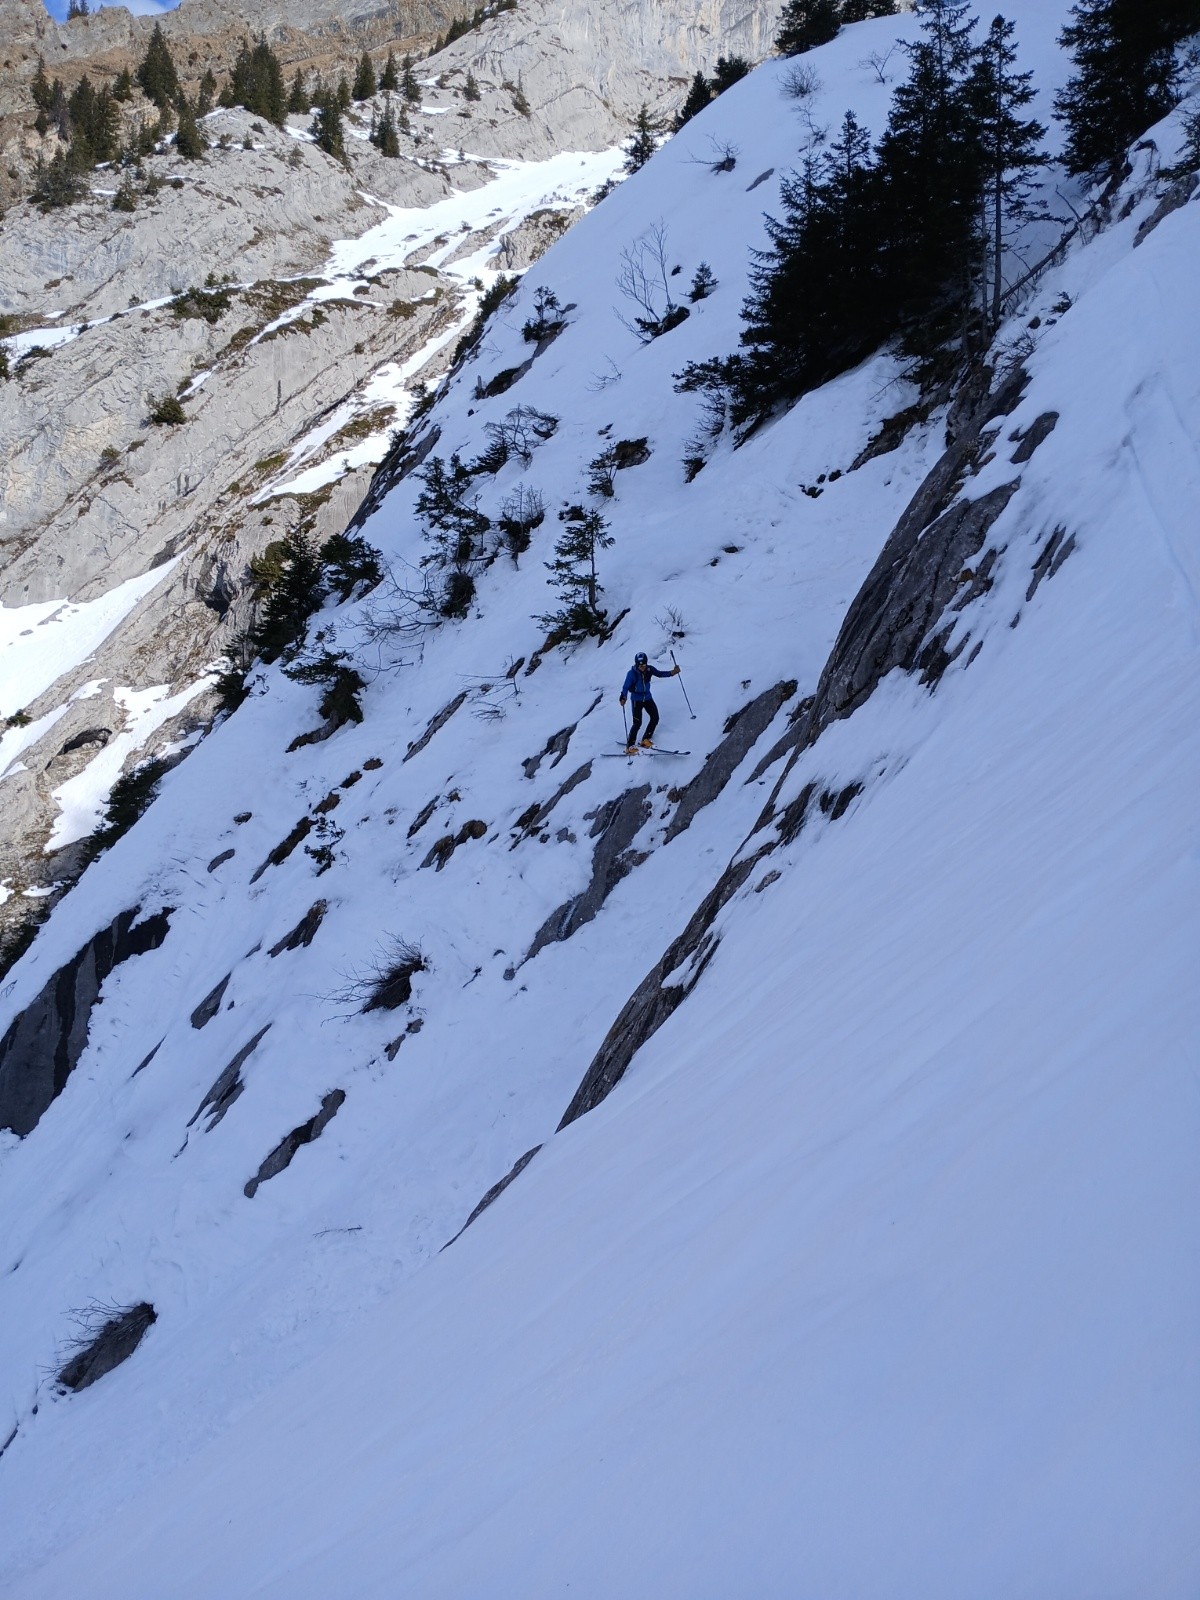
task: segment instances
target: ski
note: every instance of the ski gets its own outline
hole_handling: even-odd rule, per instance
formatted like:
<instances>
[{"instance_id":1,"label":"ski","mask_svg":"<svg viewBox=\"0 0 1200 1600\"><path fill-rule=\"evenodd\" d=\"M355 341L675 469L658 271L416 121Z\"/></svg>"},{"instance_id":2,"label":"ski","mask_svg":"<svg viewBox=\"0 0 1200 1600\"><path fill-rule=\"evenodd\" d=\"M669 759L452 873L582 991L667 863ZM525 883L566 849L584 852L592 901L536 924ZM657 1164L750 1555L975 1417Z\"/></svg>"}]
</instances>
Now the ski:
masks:
<instances>
[{"instance_id":1,"label":"ski","mask_svg":"<svg viewBox=\"0 0 1200 1600\"><path fill-rule=\"evenodd\" d=\"M638 746L631 750L626 750L623 746L619 751L611 752L602 752L606 757L631 759L640 755L661 755L682 757L690 755L691 751L675 750L656 746L649 749Z\"/></svg>"}]
</instances>

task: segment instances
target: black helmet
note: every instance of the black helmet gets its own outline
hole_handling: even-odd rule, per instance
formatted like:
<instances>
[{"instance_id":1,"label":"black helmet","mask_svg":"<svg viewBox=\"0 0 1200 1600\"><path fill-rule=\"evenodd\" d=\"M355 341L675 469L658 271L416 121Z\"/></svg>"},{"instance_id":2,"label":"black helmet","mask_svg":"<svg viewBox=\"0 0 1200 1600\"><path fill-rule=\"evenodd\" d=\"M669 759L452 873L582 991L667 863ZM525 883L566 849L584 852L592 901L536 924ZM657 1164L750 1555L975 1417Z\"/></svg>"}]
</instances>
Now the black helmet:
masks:
<instances>
[{"instance_id":1,"label":"black helmet","mask_svg":"<svg viewBox=\"0 0 1200 1600\"><path fill-rule=\"evenodd\" d=\"M635 666L644 666L648 664L648 655L644 652L638 652L635 656Z\"/></svg>"}]
</instances>

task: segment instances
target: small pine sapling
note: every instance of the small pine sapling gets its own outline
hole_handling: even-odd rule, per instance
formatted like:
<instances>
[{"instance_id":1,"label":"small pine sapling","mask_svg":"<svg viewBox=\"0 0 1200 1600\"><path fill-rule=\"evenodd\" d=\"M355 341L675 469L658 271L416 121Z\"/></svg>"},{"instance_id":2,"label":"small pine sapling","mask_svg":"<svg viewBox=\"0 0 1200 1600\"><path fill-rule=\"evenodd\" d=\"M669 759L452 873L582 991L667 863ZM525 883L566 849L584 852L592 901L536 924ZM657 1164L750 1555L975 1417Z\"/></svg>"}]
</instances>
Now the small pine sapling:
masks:
<instances>
[{"instance_id":1,"label":"small pine sapling","mask_svg":"<svg viewBox=\"0 0 1200 1600\"><path fill-rule=\"evenodd\" d=\"M536 343L561 331L564 325L561 303L553 290L546 286L540 286L534 293L534 315L523 324L522 335L527 342Z\"/></svg>"},{"instance_id":2,"label":"small pine sapling","mask_svg":"<svg viewBox=\"0 0 1200 1600\"><path fill-rule=\"evenodd\" d=\"M610 446L594 458L588 465L588 492L599 498L612 498L615 494L615 475L617 468L616 450Z\"/></svg>"},{"instance_id":3,"label":"small pine sapling","mask_svg":"<svg viewBox=\"0 0 1200 1600\"><path fill-rule=\"evenodd\" d=\"M707 298L717 286L718 282L711 268L707 262L701 262L696 271L688 292L688 298L694 303Z\"/></svg>"},{"instance_id":4,"label":"small pine sapling","mask_svg":"<svg viewBox=\"0 0 1200 1600\"><path fill-rule=\"evenodd\" d=\"M549 643L562 643L603 633L608 614L599 605L601 590L597 569L597 552L612 546L615 541L599 511L591 510L565 524L564 530L556 544L554 560L545 564L562 603L558 610L541 616L536 620L549 631Z\"/></svg>"}]
</instances>

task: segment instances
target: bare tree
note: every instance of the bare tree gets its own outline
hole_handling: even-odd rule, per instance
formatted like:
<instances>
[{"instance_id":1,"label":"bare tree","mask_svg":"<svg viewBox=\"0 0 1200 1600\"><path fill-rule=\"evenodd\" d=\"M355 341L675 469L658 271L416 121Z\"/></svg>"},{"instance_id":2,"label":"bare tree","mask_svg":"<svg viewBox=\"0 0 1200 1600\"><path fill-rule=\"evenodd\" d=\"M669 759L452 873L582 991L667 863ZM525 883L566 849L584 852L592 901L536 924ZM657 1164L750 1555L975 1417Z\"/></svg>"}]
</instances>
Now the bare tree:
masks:
<instances>
[{"instance_id":1,"label":"bare tree","mask_svg":"<svg viewBox=\"0 0 1200 1600\"><path fill-rule=\"evenodd\" d=\"M687 309L676 304L670 292L671 271L668 265L667 230L665 223L661 219L621 252L621 268L617 280L617 288L642 314L634 314L630 320L618 313L621 323L642 342L647 343L676 325L688 315Z\"/></svg>"}]
</instances>

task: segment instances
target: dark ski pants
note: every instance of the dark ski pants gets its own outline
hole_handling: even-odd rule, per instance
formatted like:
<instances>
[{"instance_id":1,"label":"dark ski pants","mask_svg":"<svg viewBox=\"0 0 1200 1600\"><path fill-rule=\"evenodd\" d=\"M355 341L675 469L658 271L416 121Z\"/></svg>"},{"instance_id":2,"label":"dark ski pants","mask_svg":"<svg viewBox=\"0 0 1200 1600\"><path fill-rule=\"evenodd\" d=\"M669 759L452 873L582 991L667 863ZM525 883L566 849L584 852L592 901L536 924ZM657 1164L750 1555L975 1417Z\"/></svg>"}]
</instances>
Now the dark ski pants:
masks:
<instances>
[{"instance_id":1,"label":"dark ski pants","mask_svg":"<svg viewBox=\"0 0 1200 1600\"><path fill-rule=\"evenodd\" d=\"M634 699L632 703L632 721L629 739L631 744L637 740L643 712L649 713L644 737L648 740L652 739L659 720L659 711L653 699L649 698L643 701Z\"/></svg>"}]
</instances>

